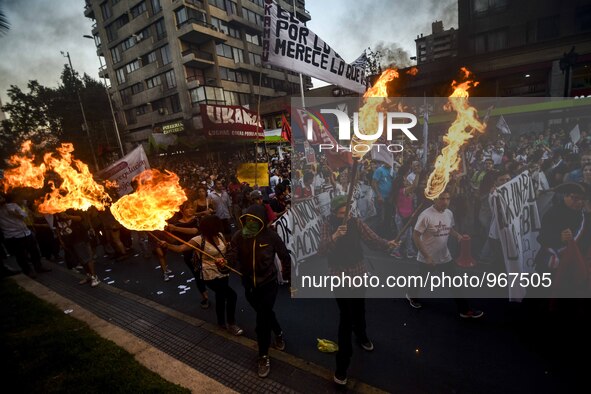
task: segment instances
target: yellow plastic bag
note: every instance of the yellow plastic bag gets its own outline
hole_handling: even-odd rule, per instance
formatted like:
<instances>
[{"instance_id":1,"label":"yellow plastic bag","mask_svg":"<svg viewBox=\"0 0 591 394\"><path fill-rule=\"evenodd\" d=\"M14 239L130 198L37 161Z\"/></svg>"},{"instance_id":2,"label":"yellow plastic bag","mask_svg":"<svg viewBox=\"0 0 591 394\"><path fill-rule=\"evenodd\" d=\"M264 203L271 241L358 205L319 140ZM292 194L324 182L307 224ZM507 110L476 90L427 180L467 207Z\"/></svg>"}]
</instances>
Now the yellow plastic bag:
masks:
<instances>
[{"instance_id":1,"label":"yellow plastic bag","mask_svg":"<svg viewBox=\"0 0 591 394\"><path fill-rule=\"evenodd\" d=\"M324 339L317 339L318 342L317 347L319 351L324 352L330 353L338 351L338 345L334 342L330 340Z\"/></svg>"}]
</instances>

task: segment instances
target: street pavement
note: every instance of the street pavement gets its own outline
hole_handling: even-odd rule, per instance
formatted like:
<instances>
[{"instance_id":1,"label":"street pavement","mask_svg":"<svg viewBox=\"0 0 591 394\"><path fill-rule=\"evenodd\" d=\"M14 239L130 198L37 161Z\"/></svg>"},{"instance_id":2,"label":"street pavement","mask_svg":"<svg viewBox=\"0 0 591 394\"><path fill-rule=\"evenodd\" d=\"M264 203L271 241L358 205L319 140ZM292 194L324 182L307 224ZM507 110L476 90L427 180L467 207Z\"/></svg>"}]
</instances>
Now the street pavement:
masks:
<instances>
[{"instance_id":1,"label":"street pavement","mask_svg":"<svg viewBox=\"0 0 591 394\"><path fill-rule=\"evenodd\" d=\"M404 298L366 300L367 331L376 348L372 353L355 346L349 377L389 392L414 393L533 393L588 392L585 366L588 362L579 363L575 358L580 355L588 359L589 339L589 321L585 318L572 318L553 325L531 312L531 308L499 299L472 300L473 305L485 312L484 318L465 321L459 317L453 301L442 299L422 299L423 309L412 309ZM103 256L98 256L96 269L103 286L112 286L215 325L214 294L210 292L211 305L209 309L200 308L201 298L191 274L180 255L169 253L168 259L173 275L169 282L164 282L155 255L147 258L139 254L122 261L116 261ZM291 298L289 286L282 285L274 308L284 331L287 345L286 352L299 358L332 370L334 366L334 355L321 352L316 347L318 337L337 341L338 310L334 299ZM244 298L240 279L232 274L231 285L238 293L237 324L244 328L246 337L255 339L255 314ZM391 264L394 259L386 254L371 252L369 256L372 265ZM321 270L326 261L317 256L302 263ZM398 262L412 267L415 262L407 261ZM253 364L252 373L257 373Z\"/></svg>"}]
</instances>

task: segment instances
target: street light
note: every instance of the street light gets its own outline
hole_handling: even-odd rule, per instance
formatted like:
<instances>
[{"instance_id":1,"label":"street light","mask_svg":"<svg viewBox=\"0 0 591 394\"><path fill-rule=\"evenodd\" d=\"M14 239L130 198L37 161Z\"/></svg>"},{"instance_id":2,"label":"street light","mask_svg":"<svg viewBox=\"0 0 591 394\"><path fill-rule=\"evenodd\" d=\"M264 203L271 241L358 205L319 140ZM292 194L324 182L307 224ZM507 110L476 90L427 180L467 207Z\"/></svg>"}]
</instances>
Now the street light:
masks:
<instances>
[{"instance_id":1,"label":"street light","mask_svg":"<svg viewBox=\"0 0 591 394\"><path fill-rule=\"evenodd\" d=\"M99 167L95 152L93 143L91 138L87 121L84 109L79 90L77 86L75 86L76 91L81 110L83 118L84 126L89 142L94 162L95 168L98 173ZM59 51L63 56L68 58L69 65L71 73L74 78L74 72L69 52L64 53L63 51Z\"/></svg>"},{"instance_id":2,"label":"street light","mask_svg":"<svg viewBox=\"0 0 591 394\"><path fill-rule=\"evenodd\" d=\"M106 78L103 72L103 81L108 100L109 103L115 129L117 139L121 154L121 158L125 155L120 135L116 118L114 111L112 102L110 94L108 88ZM101 57L97 55L98 59L99 59L100 69L104 68L103 67ZM87 35L83 35L83 37L95 40L93 36Z\"/></svg>"}]
</instances>

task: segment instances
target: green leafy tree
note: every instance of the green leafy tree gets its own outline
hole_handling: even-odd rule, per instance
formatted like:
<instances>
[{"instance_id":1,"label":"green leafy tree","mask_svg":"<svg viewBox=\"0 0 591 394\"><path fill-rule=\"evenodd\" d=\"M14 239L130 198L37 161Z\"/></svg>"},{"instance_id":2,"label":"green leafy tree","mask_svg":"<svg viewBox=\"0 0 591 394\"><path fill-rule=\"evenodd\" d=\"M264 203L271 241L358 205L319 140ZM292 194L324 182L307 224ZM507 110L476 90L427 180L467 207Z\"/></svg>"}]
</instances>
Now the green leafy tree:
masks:
<instances>
[{"instance_id":1,"label":"green leafy tree","mask_svg":"<svg viewBox=\"0 0 591 394\"><path fill-rule=\"evenodd\" d=\"M3 120L0 132L0 148L5 152L14 152L24 140L30 139L39 147L50 147L57 143L62 130L60 121L53 114L57 99L55 91L41 85L34 79L27 84L29 93L23 91L13 84L8 91L10 102L3 106L2 110L9 114L9 119Z\"/></svg>"}]
</instances>

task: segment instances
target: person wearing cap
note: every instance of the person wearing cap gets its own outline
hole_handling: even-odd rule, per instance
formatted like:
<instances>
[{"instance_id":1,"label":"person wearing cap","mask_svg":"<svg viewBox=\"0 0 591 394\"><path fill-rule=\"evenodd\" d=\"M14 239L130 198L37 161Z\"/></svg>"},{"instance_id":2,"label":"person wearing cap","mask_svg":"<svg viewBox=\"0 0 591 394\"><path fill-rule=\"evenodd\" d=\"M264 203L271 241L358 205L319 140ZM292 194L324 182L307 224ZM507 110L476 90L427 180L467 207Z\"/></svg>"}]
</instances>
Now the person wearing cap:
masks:
<instances>
[{"instance_id":1,"label":"person wearing cap","mask_svg":"<svg viewBox=\"0 0 591 394\"><path fill-rule=\"evenodd\" d=\"M252 205L254 204L264 206L266 212L267 218L267 226L272 226L272 224L277 218L277 214L273 210L270 205L264 202L263 196L261 190L254 190L250 193L249 197Z\"/></svg>"},{"instance_id":2,"label":"person wearing cap","mask_svg":"<svg viewBox=\"0 0 591 394\"><path fill-rule=\"evenodd\" d=\"M578 272L580 262L572 257L573 248L577 249L582 256L586 256L591 242L591 232L589 226L589 219L584 210L585 202L589 197L589 192L585 184L578 183L564 183L554 188L554 191L562 196L546 213L543 217L538 237L540 248L535 258L535 268L538 273L552 273L553 281L550 291L558 291L568 286L569 290L574 291L576 286L574 282L565 280L567 273L569 278L584 278L587 283L587 272ZM562 278L562 283L558 283L559 276ZM561 275L556 275L559 271Z\"/></svg>"},{"instance_id":3,"label":"person wearing cap","mask_svg":"<svg viewBox=\"0 0 591 394\"><path fill-rule=\"evenodd\" d=\"M346 220L347 210L347 196L342 195L334 198L331 202L331 216L322 225L318 254L326 256L330 274L338 276L342 275L355 276L362 275L367 272L363 257L362 240L369 248L386 251L399 246L399 242L382 239L374 232L360 219L351 217ZM372 351L374 347L366 332L365 307L364 290L359 288L359 292L355 294L335 292L337 304L340 312L338 334L338 345L339 349L336 355L336 369L333 379L336 384L344 386L347 382L347 372L352 356L352 334L354 332L358 343L365 351ZM348 298L354 294L355 298Z\"/></svg>"}]
</instances>

